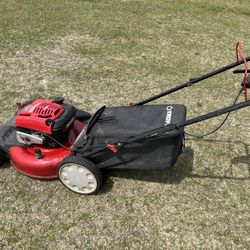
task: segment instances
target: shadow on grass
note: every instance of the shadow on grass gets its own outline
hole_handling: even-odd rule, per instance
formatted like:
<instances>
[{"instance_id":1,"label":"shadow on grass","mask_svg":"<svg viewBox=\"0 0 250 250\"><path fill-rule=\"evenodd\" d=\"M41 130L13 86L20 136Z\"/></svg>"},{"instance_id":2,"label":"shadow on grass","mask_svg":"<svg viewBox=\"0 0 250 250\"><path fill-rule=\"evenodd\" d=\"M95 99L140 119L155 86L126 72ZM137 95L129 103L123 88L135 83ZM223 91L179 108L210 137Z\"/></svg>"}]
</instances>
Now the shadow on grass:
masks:
<instances>
[{"instance_id":1,"label":"shadow on grass","mask_svg":"<svg viewBox=\"0 0 250 250\"><path fill-rule=\"evenodd\" d=\"M0 168L3 169L11 167L10 166L10 164L8 160L6 158L2 164L1 164Z\"/></svg>"},{"instance_id":2,"label":"shadow on grass","mask_svg":"<svg viewBox=\"0 0 250 250\"><path fill-rule=\"evenodd\" d=\"M249 145L241 141L222 140L189 138L188 140L201 141L215 143L224 143L228 144L231 151L231 144L242 144L245 150L245 155L240 155L235 157L231 159L231 163L224 175L220 176L209 174L192 174L193 167L194 151L188 146L185 151L179 158L176 164L172 167L165 170L115 170L106 170L105 175L107 177L102 190L102 193L105 193L112 189L113 185L113 181L108 177L110 176L129 179L146 181L147 182L154 182L166 184L177 184L181 182L185 177L196 179L205 179L232 180L250 180L250 158ZM249 173L249 177L233 177L233 166L238 164L244 164L248 169Z\"/></svg>"},{"instance_id":3,"label":"shadow on grass","mask_svg":"<svg viewBox=\"0 0 250 250\"><path fill-rule=\"evenodd\" d=\"M221 143L228 144L230 152L233 152L232 145L237 144L241 144L244 148L244 155L239 155L231 159L231 163L223 176L206 175L202 175L192 174L188 177L197 178L207 178L212 179L239 180L249 180L250 178L250 154L249 149L250 145L246 143L239 140L236 141L232 140L223 140L195 138L188 138L187 140L201 141L215 143ZM234 177L233 174L233 167L238 164L244 164L247 169L248 169L249 175L248 177Z\"/></svg>"}]
</instances>

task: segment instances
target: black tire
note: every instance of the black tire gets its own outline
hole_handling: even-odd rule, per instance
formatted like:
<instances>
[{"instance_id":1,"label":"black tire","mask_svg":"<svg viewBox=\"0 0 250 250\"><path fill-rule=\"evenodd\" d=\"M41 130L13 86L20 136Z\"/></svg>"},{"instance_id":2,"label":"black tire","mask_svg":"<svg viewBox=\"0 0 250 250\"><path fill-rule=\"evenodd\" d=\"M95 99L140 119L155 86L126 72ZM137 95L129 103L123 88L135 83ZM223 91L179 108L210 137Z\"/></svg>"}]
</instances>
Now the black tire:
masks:
<instances>
[{"instance_id":1,"label":"black tire","mask_svg":"<svg viewBox=\"0 0 250 250\"><path fill-rule=\"evenodd\" d=\"M76 156L66 157L59 165L58 170L58 176L62 184L70 190L79 194L86 194L84 195L96 194L102 185L103 179L100 169L96 167L94 163L87 159L82 157Z\"/></svg>"}]
</instances>

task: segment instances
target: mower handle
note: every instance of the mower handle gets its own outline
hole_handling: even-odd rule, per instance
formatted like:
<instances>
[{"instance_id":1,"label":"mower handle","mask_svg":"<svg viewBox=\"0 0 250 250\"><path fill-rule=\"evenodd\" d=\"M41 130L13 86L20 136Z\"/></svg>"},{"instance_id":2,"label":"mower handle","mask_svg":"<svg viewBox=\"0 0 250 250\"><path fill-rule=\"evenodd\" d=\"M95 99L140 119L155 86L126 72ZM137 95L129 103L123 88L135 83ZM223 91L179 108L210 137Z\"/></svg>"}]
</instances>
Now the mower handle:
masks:
<instances>
[{"instance_id":1,"label":"mower handle","mask_svg":"<svg viewBox=\"0 0 250 250\"><path fill-rule=\"evenodd\" d=\"M163 92L149 98L141 101L137 103L133 104L133 106L142 105L143 105L150 102L180 90L184 88L189 87L199 82L214 76L229 70L238 66L244 64L244 62L243 60L239 60L239 61L233 63L225 66L213 71L208 73L201 76L190 79L187 81L178 85L177 86ZM246 57L246 62L250 61L250 56Z\"/></svg>"},{"instance_id":2,"label":"mower handle","mask_svg":"<svg viewBox=\"0 0 250 250\"><path fill-rule=\"evenodd\" d=\"M235 70L234 69L233 74L245 73L245 70L243 69L237 69L239 70ZM248 68L247 73L250 73L250 69L249 70Z\"/></svg>"}]
</instances>

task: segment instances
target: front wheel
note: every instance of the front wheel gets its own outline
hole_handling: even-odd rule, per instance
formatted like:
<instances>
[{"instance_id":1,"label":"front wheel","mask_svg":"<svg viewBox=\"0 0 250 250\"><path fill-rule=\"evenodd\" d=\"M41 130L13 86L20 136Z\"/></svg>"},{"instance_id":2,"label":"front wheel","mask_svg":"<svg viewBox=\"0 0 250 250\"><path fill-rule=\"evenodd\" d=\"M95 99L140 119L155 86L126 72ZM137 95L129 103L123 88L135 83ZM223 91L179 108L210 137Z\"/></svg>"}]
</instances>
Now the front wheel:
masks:
<instances>
[{"instance_id":1,"label":"front wheel","mask_svg":"<svg viewBox=\"0 0 250 250\"><path fill-rule=\"evenodd\" d=\"M99 189L102 183L102 175L100 169L96 167L94 163L93 163L87 159L81 157L75 156L71 156L66 158L59 164L58 171L58 176L63 185L64 185L69 189L74 192L87 195L90 194L96 194Z\"/></svg>"}]
</instances>

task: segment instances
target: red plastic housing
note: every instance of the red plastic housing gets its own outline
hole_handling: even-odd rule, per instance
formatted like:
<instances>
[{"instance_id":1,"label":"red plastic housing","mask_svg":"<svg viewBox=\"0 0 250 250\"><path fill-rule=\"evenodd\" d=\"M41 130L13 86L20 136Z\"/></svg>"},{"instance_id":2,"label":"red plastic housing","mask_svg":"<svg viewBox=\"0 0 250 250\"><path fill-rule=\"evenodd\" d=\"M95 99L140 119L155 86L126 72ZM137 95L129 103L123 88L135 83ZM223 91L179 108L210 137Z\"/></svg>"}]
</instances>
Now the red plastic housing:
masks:
<instances>
[{"instance_id":1,"label":"red plastic housing","mask_svg":"<svg viewBox=\"0 0 250 250\"><path fill-rule=\"evenodd\" d=\"M27 105L19 111L16 117L16 126L29 129L34 130L45 133L51 135L52 135L52 125L46 124L46 120L51 119L49 120L54 120L61 116L63 114L64 110L63 106L59 104L53 103L52 101L44 100L37 100Z\"/></svg>"},{"instance_id":2,"label":"red plastic housing","mask_svg":"<svg viewBox=\"0 0 250 250\"><path fill-rule=\"evenodd\" d=\"M85 124L75 119L73 126L69 132L68 141L63 145L70 149L68 150L61 148L53 148L49 149L41 146L31 147L30 148L19 146L15 146L10 149L10 156L11 162L14 168L19 172L23 174L34 178L43 179L53 179L57 178L57 169L59 164L65 157L69 156L71 147L77 137L84 128ZM36 156L35 151L38 147L41 151L42 157L43 158L39 159Z\"/></svg>"}]
</instances>

